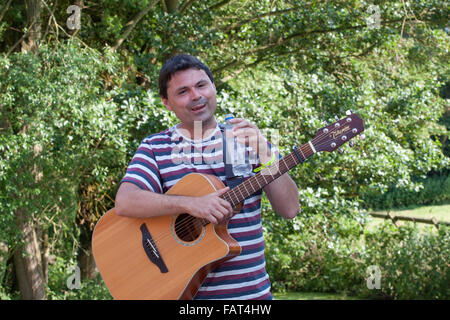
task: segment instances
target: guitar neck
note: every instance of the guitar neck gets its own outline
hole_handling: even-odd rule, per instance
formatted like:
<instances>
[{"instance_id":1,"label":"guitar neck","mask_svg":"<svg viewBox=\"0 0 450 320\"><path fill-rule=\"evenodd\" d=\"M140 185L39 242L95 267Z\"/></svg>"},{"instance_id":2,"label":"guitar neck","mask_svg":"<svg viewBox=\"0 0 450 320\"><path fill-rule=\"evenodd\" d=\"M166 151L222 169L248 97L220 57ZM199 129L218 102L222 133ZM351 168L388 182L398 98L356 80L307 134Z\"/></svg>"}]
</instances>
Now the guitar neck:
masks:
<instances>
[{"instance_id":1,"label":"guitar neck","mask_svg":"<svg viewBox=\"0 0 450 320\"><path fill-rule=\"evenodd\" d=\"M293 149L293 152L274 163L269 167L265 168L256 174L234 188L223 194L222 198L230 202L234 207L256 192L260 190L273 181L299 164L304 161L315 153L311 143L309 141L308 143Z\"/></svg>"}]
</instances>

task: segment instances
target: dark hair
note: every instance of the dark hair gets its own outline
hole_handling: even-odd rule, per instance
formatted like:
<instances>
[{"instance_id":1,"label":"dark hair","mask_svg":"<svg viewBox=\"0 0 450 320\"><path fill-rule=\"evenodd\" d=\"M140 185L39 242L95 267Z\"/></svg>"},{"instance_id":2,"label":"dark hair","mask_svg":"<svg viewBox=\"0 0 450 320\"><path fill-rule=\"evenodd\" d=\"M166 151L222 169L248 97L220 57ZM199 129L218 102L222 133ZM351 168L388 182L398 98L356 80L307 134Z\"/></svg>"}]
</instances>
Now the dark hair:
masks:
<instances>
[{"instance_id":1,"label":"dark hair","mask_svg":"<svg viewBox=\"0 0 450 320\"><path fill-rule=\"evenodd\" d=\"M174 73L178 71L194 68L205 71L211 81L214 82L213 76L209 68L196 58L193 56L186 54L178 54L168 59L164 64L160 71L159 76L159 93L161 97L167 98L167 84L171 79Z\"/></svg>"}]
</instances>

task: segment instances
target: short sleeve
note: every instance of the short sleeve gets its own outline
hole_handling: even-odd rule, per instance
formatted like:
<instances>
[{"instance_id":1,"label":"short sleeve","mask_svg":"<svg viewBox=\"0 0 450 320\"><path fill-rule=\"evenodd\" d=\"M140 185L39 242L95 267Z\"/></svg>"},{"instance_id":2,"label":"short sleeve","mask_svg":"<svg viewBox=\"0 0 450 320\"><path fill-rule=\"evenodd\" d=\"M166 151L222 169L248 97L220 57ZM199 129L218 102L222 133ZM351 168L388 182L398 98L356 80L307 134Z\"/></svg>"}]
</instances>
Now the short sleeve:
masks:
<instances>
[{"instance_id":1,"label":"short sleeve","mask_svg":"<svg viewBox=\"0 0 450 320\"><path fill-rule=\"evenodd\" d=\"M141 143L129 164L127 168L126 173L120 183L129 182L134 184L141 189L158 193L162 193L161 177L159 171L158 165L153 151L151 145L144 139Z\"/></svg>"}]
</instances>

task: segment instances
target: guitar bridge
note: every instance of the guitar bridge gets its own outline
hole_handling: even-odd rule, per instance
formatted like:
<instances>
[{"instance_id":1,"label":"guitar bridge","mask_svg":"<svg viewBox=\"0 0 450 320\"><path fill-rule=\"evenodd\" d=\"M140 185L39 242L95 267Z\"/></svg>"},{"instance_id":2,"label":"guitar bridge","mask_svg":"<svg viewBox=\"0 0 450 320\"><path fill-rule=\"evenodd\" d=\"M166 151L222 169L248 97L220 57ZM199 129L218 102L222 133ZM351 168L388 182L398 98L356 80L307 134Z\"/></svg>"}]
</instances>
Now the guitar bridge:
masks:
<instances>
[{"instance_id":1,"label":"guitar bridge","mask_svg":"<svg viewBox=\"0 0 450 320\"><path fill-rule=\"evenodd\" d=\"M144 250L146 253L150 261L154 264L159 268L161 273L167 273L168 269L157 247L156 246L155 242L154 242L150 233L145 223L143 223L140 227L140 229L142 233L142 243Z\"/></svg>"}]
</instances>

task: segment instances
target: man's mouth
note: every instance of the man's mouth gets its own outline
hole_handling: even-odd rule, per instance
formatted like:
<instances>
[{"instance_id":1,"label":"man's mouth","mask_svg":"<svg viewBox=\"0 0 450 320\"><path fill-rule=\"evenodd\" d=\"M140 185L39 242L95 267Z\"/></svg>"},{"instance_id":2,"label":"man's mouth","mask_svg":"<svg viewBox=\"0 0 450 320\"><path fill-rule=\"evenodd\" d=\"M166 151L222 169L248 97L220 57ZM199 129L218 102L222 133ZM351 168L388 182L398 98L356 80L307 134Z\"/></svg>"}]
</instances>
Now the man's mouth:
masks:
<instances>
[{"instance_id":1,"label":"man's mouth","mask_svg":"<svg viewBox=\"0 0 450 320\"><path fill-rule=\"evenodd\" d=\"M205 108L206 104L200 104L202 105L198 105L192 108L191 107L191 111L195 112L199 112L203 110Z\"/></svg>"}]
</instances>

